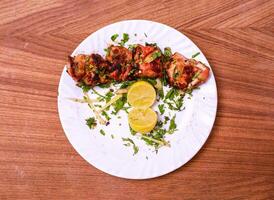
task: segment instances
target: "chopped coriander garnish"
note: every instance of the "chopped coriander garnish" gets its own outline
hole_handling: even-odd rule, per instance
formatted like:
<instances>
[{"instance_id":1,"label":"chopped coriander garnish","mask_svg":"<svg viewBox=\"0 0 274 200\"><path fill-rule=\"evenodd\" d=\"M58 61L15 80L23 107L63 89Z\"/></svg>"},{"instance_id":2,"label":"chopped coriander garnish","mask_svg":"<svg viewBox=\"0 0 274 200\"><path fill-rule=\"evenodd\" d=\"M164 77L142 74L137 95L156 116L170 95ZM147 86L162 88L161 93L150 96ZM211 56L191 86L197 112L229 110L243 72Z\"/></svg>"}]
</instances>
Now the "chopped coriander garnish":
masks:
<instances>
[{"instance_id":1,"label":"chopped coriander garnish","mask_svg":"<svg viewBox=\"0 0 274 200\"><path fill-rule=\"evenodd\" d=\"M148 78L142 78L140 79L148 82L153 86L155 86L157 83L156 79Z\"/></svg>"},{"instance_id":2,"label":"chopped coriander garnish","mask_svg":"<svg viewBox=\"0 0 274 200\"><path fill-rule=\"evenodd\" d=\"M185 90L185 94L186 93L191 96L192 96L193 89L189 88Z\"/></svg>"},{"instance_id":3,"label":"chopped coriander garnish","mask_svg":"<svg viewBox=\"0 0 274 200\"><path fill-rule=\"evenodd\" d=\"M159 111L161 115L164 114L165 110L164 108L164 104L159 104L158 107Z\"/></svg>"},{"instance_id":4,"label":"chopped coriander garnish","mask_svg":"<svg viewBox=\"0 0 274 200\"><path fill-rule=\"evenodd\" d=\"M111 133L111 138L114 139L114 135L112 134Z\"/></svg>"},{"instance_id":5,"label":"chopped coriander garnish","mask_svg":"<svg viewBox=\"0 0 274 200\"><path fill-rule=\"evenodd\" d=\"M172 55L172 52L170 47L166 47L165 49L164 47L164 56L169 59Z\"/></svg>"},{"instance_id":6,"label":"chopped coriander garnish","mask_svg":"<svg viewBox=\"0 0 274 200\"><path fill-rule=\"evenodd\" d=\"M109 88L111 84L112 83L104 83L106 84L103 84L97 85L101 88Z\"/></svg>"},{"instance_id":7,"label":"chopped coriander garnish","mask_svg":"<svg viewBox=\"0 0 274 200\"><path fill-rule=\"evenodd\" d=\"M83 82L79 83L76 85L81 88L83 92L83 93L87 93L91 88L91 87L87 85Z\"/></svg>"},{"instance_id":8,"label":"chopped coriander garnish","mask_svg":"<svg viewBox=\"0 0 274 200\"><path fill-rule=\"evenodd\" d=\"M180 94L178 90L179 89L173 88L170 90L169 90L165 97L164 102L169 106L167 107L171 110L176 110L180 111L182 106L183 106L183 101L184 95Z\"/></svg>"},{"instance_id":9,"label":"chopped coriander garnish","mask_svg":"<svg viewBox=\"0 0 274 200\"><path fill-rule=\"evenodd\" d=\"M164 120L163 124L167 124L167 122L171 119L167 116L164 116Z\"/></svg>"},{"instance_id":10,"label":"chopped coriander garnish","mask_svg":"<svg viewBox=\"0 0 274 200\"><path fill-rule=\"evenodd\" d=\"M106 111L102 111L102 114L106 119L108 121L111 119L107 113Z\"/></svg>"},{"instance_id":11,"label":"chopped coriander garnish","mask_svg":"<svg viewBox=\"0 0 274 200\"><path fill-rule=\"evenodd\" d=\"M172 89L168 91L165 97L165 101L167 99L172 99L174 96L174 94L176 90L173 88Z\"/></svg>"},{"instance_id":12,"label":"chopped coriander garnish","mask_svg":"<svg viewBox=\"0 0 274 200\"><path fill-rule=\"evenodd\" d=\"M173 134L177 129L176 130L177 126L175 122L176 115L174 115L170 121L169 129L168 132L169 134Z\"/></svg>"},{"instance_id":13,"label":"chopped coriander garnish","mask_svg":"<svg viewBox=\"0 0 274 200\"><path fill-rule=\"evenodd\" d=\"M105 94L105 98L106 102L109 102L114 95L113 92L109 91Z\"/></svg>"},{"instance_id":14,"label":"chopped coriander garnish","mask_svg":"<svg viewBox=\"0 0 274 200\"><path fill-rule=\"evenodd\" d=\"M100 97L104 99L105 97L99 93L93 88L91 88L94 93Z\"/></svg>"},{"instance_id":15,"label":"chopped coriander garnish","mask_svg":"<svg viewBox=\"0 0 274 200\"><path fill-rule=\"evenodd\" d=\"M94 117L91 117L86 119L86 124L90 129L94 129L96 127L97 123Z\"/></svg>"},{"instance_id":16,"label":"chopped coriander garnish","mask_svg":"<svg viewBox=\"0 0 274 200\"><path fill-rule=\"evenodd\" d=\"M101 129L100 130L100 134L104 136L106 135L105 131Z\"/></svg>"},{"instance_id":17,"label":"chopped coriander garnish","mask_svg":"<svg viewBox=\"0 0 274 200\"><path fill-rule=\"evenodd\" d=\"M154 60L162 55L160 51L155 51L152 55L152 60Z\"/></svg>"},{"instance_id":18,"label":"chopped coriander garnish","mask_svg":"<svg viewBox=\"0 0 274 200\"><path fill-rule=\"evenodd\" d=\"M164 99L164 91L162 87L161 89L157 90L158 92L159 97L162 99Z\"/></svg>"},{"instance_id":19,"label":"chopped coriander garnish","mask_svg":"<svg viewBox=\"0 0 274 200\"><path fill-rule=\"evenodd\" d=\"M166 86L168 82L168 76L165 70L164 69L163 74L162 81L164 86Z\"/></svg>"},{"instance_id":20,"label":"chopped coriander garnish","mask_svg":"<svg viewBox=\"0 0 274 200\"><path fill-rule=\"evenodd\" d=\"M127 101L127 99L126 95L124 95L116 101L113 105L114 109L114 112L111 113L115 115L122 109L123 109L124 106Z\"/></svg>"},{"instance_id":21,"label":"chopped coriander garnish","mask_svg":"<svg viewBox=\"0 0 274 200\"><path fill-rule=\"evenodd\" d=\"M120 89L123 89L128 87L137 81L125 81L121 84Z\"/></svg>"},{"instance_id":22,"label":"chopped coriander garnish","mask_svg":"<svg viewBox=\"0 0 274 200\"><path fill-rule=\"evenodd\" d=\"M129 128L132 135L136 135L137 132L135 131L130 127Z\"/></svg>"},{"instance_id":23,"label":"chopped coriander garnish","mask_svg":"<svg viewBox=\"0 0 274 200\"><path fill-rule=\"evenodd\" d=\"M124 46L127 41L128 43L129 37L130 36L126 33L123 33L123 39L121 39L121 43L120 41L119 45Z\"/></svg>"},{"instance_id":24,"label":"chopped coriander garnish","mask_svg":"<svg viewBox=\"0 0 274 200\"><path fill-rule=\"evenodd\" d=\"M198 57L197 56L201 53L199 52L198 52L194 54L193 53L192 58Z\"/></svg>"},{"instance_id":25,"label":"chopped coriander garnish","mask_svg":"<svg viewBox=\"0 0 274 200\"><path fill-rule=\"evenodd\" d=\"M110 49L109 48L105 48L104 51L106 52L106 56L108 56L110 52Z\"/></svg>"},{"instance_id":26,"label":"chopped coriander garnish","mask_svg":"<svg viewBox=\"0 0 274 200\"><path fill-rule=\"evenodd\" d=\"M130 44L129 46L128 44L128 49L131 51L135 49L137 46L137 44Z\"/></svg>"},{"instance_id":27,"label":"chopped coriander garnish","mask_svg":"<svg viewBox=\"0 0 274 200\"><path fill-rule=\"evenodd\" d=\"M114 42L119 36L119 34L115 34L111 36L111 40Z\"/></svg>"},{"instance_id":28,"label":"chopped coriander garnish","mask_svg":"<svg viewBox=\"0 0 274 200\"><path fill-rule=\"evenodd\" d=\"M137 154L139 150L139 149L135 144L133 140L129 138L123 138L121 139L125 142L129 142L123 145L127 146L131 146L129 145L132 144L134 152L133 156L134 155Z\"/></svg>"},{"instance_id":29,"label":"chopped coriander garnish","mask_svg":"<svg viewBox=\"0 0 274 200\"><path fill-rule=\"evenodd\" d=\"M102 105L96 104L93 105L96 107L102 108Z\"/></svg>"}]
</instances>

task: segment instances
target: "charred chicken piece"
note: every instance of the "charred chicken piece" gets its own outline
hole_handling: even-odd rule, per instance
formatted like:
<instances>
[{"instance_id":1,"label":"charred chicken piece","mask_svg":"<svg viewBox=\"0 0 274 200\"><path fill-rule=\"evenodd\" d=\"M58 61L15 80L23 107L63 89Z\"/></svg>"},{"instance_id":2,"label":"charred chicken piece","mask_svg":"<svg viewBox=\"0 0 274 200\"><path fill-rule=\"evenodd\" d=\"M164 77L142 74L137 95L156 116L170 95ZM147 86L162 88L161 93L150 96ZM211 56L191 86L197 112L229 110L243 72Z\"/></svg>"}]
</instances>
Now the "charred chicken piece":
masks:
<instances>
[{"instance_id":1,"label":"charred chicken piece","mask_svg":"<svg viewBox=\"0 0 274 200\"><path fill-rule=\"evenodd\" d=\"M207 66L200 62L193 59L188 59L179 53L176 52L172 57L171 59L165 66L168 77L169 85L174 86L183 90L190 88L190 89L196 87L204 82L208 79L210 69Z\"/></svg>"},{"instance_id":2,"label":"charred chicken piece","mask_svg":"<svg viewBox=\"0 0 274 200\"><path fill-rule=\"evenodd\" d=\"M69 56L68 59L67 71L70 76L76 81L85 83L86 85L93 86L106 83L110 81L107 71L109 67L109 63L104 60L99 54L95 54L87 55L80 54L78 55L73 57Z\"/></svg>"},{"instance_id":3,"label":"charred chicken piece","mask_svg":"<svg viewBox=\"0 0 274 200\"><path fill-rule=\"evenodd\" d=\"M138 69L138 71L134 74L138 77L142 77L153 78L161 77L162 75L163 66L161 60L162 55L161 51L158 47L151 45L147 45L145 46L138 44L134 50L134 61Z\"/></svg>"},{"instance_id":4,"label":"charred chicken piece","mask_svg":"<svg viewBox=\"0 0 274 200\"><path fill-rule=\"evenodd\" d=\"M115 80L118 81L124 81L128 79L129 73L131 71L132 67L132 52L126 48L121 46L114 46L112 45L108 47L108 51L106 56L106 60L112 65L109 68L110 77Z\"/></svg>"}]
</instances>

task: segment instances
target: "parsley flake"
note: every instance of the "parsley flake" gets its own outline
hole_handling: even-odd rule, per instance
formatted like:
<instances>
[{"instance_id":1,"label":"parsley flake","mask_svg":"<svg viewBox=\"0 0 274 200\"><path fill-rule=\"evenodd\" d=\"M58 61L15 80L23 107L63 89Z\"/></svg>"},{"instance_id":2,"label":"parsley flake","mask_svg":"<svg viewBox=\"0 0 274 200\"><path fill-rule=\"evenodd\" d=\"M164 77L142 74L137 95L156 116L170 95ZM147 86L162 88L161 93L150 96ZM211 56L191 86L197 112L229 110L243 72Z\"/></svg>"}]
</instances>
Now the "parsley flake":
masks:
<instances>
[{"instance_id":1,"label":"parsley flake","mask_svg":"<svg viewBox=\"0 0 274 200\"><path fill-rule=\"evenodd\" d=\"M114 42L119 36L119 34L115 34L111 36L111 40Z\"/></svg>"},{"instance_id":2,"label":"parsley flake","mask_svg":"<svg viewBox=\"0 0 274 200\"><path fill-rule=\"evenodd\" d=\"M97 123L94 117L91 117L86 119L86 124L90 129L94 129L96 127Z\"/></svg>"}]
</instances>

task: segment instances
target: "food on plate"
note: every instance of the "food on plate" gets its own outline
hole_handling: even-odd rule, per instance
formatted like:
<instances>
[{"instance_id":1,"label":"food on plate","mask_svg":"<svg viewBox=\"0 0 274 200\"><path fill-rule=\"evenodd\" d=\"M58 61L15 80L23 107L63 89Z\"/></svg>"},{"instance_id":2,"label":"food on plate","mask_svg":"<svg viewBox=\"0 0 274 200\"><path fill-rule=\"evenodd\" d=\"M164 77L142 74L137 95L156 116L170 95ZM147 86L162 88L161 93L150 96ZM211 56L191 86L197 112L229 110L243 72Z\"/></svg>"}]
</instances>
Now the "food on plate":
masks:
<instances>
[{"instance_id":1,"label":"food on plate","mask_svg":"<svg viewBox=\"0 0 274 200\"><path fill-rule=\"evenodd\" d=\"M98 54L93 53L89 55L80 54L73 56L68 56L67 72L76 82L78 86L82 88L84 94L83 99L71 98L69 99L79 103L86 103L93 112L93 116L86 119L86 124L90 129L94 129L98 124L108 126L113 115L119 118L118 113L122 110L128 114L128 122L130 130L132 136L138 136L148 145L154 146L156 151L162 146L171 146L165 137L172 134L177 131L176 116L176 112L184 111L184 98L186 94L191 99L193 89L197 88L209 79L210 69L206 65L201 62L193 59L201 53L194 54L190 59L177 52L173 53L168 46L162 51L155 43L135 44L131 44L125 47L125 43L129 41L129 35L124 33L120 42L117 42L118 34L111 35L111 40L115 43L110 45L105 49L106 53L105 57ZM139 149L131 138L122 138L125 146L133 146L134 156ZM104 94L97 91L95 85L109 90ZM92 100L88 93L92 89L92 94L98 97ZM101 128L100 133L104 136L109 135ZM168 90L163 86L169 86ZM158 108L157 112L152 109ZM112 140L115 136L111 134Z\"/></svg>"},{"instance_id":2,"label":"food on plate","mask_svg":"<svg viewBox=\"0 0 274 200\"><path fill-rule=\"evenodd\" d=\"M166 63L166 69L168 77L168 81L171 86L174 86L182 89L187 88L192 88L197 86L201 84L206 81L209 75L209 69L207 66L200 62L193 59L188 59L179 53L175 52L177 53L173 54L170 61Z\"/></svg>"},{"instance_id":3,"label":"food on plate","mask_svg":"<svg viewBox=\"0 0 274 200\"><path fill-rule=\"evenodd\" d=\"M128 119L130 127L135 131L144 134L150 132L155 126L157 122L157 115L153 109L149 108L142 109L138 108L134 108L129 112L128 117Z\"/></svg>"},{"instance_id":4,"label":"food on plate","mask_svg":"<svg viewBox=\"0 0 274 200\"><path fill-rule=\"evenodd\" d=\"M127 100L128 102L131 106L144 109L149 107L152 106L156 99L156 93L154 88L152 85L145 81L139 81L131 85L127 93Z\"/></svg>"},{"instance_id":5,"label":"food on plate","mask_svg":"<svg viewBox=\"0 0 274 200\"><path fill-rule=\"evenodd\" d=\"M167 83L173 87L181 89L181 90L192 89L205 82L208 78L210 69L204 64L192 58L189 59L177 52L171 55L171 50L163 53L159 47L155 44L146 44L146 46L139 44L134 44L130 49L122 46L111 45L106 49L107 53L105 58L97 54L86 55L80 54L73 57L69 56L68 59L67 72L73 79L79 83L83 83L91 87L102 84L110 83L114 81L121 82L131 80L135 80L139 78L164 78Z\"/></svg>"}]
</instances>

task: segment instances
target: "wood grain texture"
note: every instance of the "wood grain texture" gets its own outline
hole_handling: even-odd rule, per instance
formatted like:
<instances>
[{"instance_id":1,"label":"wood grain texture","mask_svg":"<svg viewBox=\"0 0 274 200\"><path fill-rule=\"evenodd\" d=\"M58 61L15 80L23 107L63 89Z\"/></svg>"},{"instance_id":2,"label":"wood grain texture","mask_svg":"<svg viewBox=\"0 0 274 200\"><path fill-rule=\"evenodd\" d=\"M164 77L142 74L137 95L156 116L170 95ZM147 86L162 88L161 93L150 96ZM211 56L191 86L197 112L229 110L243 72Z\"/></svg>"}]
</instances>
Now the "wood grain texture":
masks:
<instances>
[{"instance_id":1,"label":"wood grain texture","mask_svg":"<svg viewBox=\"0 0 274 200\"><path fill-rule=\"evenodd\" d=\"M1 0L0 5L0 158L0 199L274 199L274 49L274 0L234 0L220 1L214 0L178 1L124 1L60 1L49 0L39 1L15 1ZM57 109L57 91L59 79L67 57L83 39L96 30L108 24L125 19L146 19L160 22L172 26L187 35L202 49L212 66L218 86L218 111L216 121L211 136L201 151L187 164L174 172L159 178L143 181L126 180L110 176L94 168L79 156L66 139L59 121Z\"/></svg>"}]
</instances>

